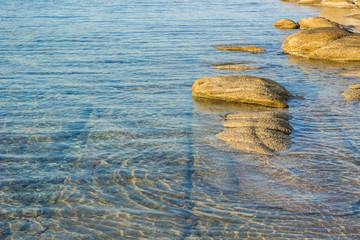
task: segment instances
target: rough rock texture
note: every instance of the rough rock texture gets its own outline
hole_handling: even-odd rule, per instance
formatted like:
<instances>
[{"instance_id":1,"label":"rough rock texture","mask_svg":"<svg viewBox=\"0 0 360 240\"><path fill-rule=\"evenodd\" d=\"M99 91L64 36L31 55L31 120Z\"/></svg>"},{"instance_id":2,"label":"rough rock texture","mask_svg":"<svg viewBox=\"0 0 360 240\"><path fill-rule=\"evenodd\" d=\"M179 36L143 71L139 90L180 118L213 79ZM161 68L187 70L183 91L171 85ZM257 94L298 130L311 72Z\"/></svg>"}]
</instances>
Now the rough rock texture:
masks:
<instances>
[{"instance_id":1,"label":"rough rock texture","mask_svg":"<svg viewBox=\"0 0 360 240\"><path fill-rule=\"evenodd\" d=\"M282 47L285 53L287 53L298 56L317 59L326 59L340 61L360 61L360 34L353 33L337 27L332 27L330 28L318 28L306 30L296 33L288 37L283 44Z\"/></svg>"},{"instance_id":2,"label":"rough rock texture","mask_svg":"<svg viewBox=\"0 0 360 240\"><path fill-rule=\"evenodd\" d=\"M212 68L219 70L234 71L244 71L248 70L261 69L257 67L248 66L241 63L228 63L226 64L221 64L212 66Z\"/></svg>"},{"instance_id":3,"label":"rough rock texture","mask_svg":"<svg viewBox=\"0 0 360 240\"><path fill-rule=\"evenodd\" d=\"M219 76L215 77L211 77L199 79L196 81L192 87L193 96L198 97L235 102L256 104L265 106L286 108L288 106L286 101L293 96L282 86L276 82L269 79L250 76Z\"/></svg>"},{"instance_id":4,"label":"rough rock texture","mask_svg":"<svg viewBox=\"0 0 360 240\"><path fill-rule=\"evenodd\" d=\"M310 29L324 27L336 27L343 28L340 24L327 19L322 17L310 17L308 18L304 18L298 21L298 23L300 27L300 29Z\"/></svg>"},{"instance_id":5,"label":"rough rock texture","mask_svg":"<svg viewBox=\"0 0 360 240\"><path fill-rule=\"evenodd\" d=\"M228 51L240 51L244 52L259 53L263 53L267 51L263 49L255 46L225 46L221 46L216 48L217 50Z\"/></svg>"},{"instance_id":6,"label":"rough rock texture","mask_svg":"<svg viewBox=\"0 0 360 240\"><path fill-rule=\"evenodd\" d=\"M290 139L289 134L293 131L288 121L290 116L284 113L277 112L241 112L243 113L230 114L226 116L226 121L224 122L225 130L217 135L218 138L229 144L232 148L243 151L269 155L272 155L276 152L287 149L290 145Z\"/></svg>"},{"instance_id":7,"label":"rough rock texture","mask_svg":"<svg viewBox=\"0 0 360 240\"><path fill-rule=\"evenodd\" d=\"M274 24L275 27L281 29L287 29L285 30L295 29L299 28L299 24L298 24L295 22L289 19L283 19L279 21Z\"/></svg>"},{"instance_id":8,"label":"rough rock texture","mask_svg":"<svg viewBox=\"0 0 360 240\"><path fill-rule=\"evenodd\" d=\"M343 8L360 8L360 1L358 0L282 0L280 1L289 2L295 2L301 4L308 4L318 6L334 7Z\"/></svg>"},{"instance_id":9,"label":"rough rock texture","mask_svg":"<svg viewBox=\"0 0 360 240\"><path fill-rule=\"evenodd\" d=\"M342 96L343 94L345 100L348 101L360 101L360 89L352 89L354 90L347 91L342 93Z\"/></svg>"}]
</instances>

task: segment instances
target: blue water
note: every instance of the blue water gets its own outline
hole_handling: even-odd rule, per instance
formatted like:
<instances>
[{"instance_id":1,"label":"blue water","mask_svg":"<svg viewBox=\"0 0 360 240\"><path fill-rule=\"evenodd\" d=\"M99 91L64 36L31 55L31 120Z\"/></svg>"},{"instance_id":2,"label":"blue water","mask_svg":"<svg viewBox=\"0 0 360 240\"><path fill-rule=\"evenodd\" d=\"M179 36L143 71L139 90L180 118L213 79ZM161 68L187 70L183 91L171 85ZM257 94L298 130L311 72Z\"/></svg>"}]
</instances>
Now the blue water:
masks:
<instances>
[{"instance_id":1,"label":"blue water","mask_svg":"<svg viewBox=\"0 0 360 240\"><path fill-rule=\"evenodd\" d=\"M294 58L283 54L281 45L285 38L296 31L280 31L272 25L282 18L298 19L321 14L321 9L280 2L276 0L179 1L143 0L82 1L78 0L46 1L2 0L0 4L0 73L0 127L0 239L212 239L255 239L320 238L351 239L360 238L360 118L358 102L345 102L341 94L350 84L359 83L359 78L344 77L344 73L360 69L359 63L335 63ZM305 100L295 99L289 101L290 109L283 110L292 116L291 148L272 157L234 151L215 137L223 129L224 115L230 112L247 111L258 107L195 101L192 97L191 86L197 78L231 74L244 74L270 78L284 85L292 94L304 96ZM214 46L239 43L255 45L268 50L265 54L220 52ZM210 66L228 62L245 62L262 69L239 73L215 70Z\"/></svg>"}]
</instances>

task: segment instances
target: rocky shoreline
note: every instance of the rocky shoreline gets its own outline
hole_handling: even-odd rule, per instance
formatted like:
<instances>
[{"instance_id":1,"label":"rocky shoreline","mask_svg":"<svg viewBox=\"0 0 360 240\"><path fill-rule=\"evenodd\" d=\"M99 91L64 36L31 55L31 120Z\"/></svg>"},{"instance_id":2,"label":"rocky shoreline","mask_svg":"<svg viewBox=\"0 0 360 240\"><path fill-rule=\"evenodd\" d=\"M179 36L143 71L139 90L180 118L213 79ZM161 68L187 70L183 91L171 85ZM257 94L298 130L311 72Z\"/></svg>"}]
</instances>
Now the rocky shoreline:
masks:
<instances>
[{"instance_id":1,"label":"rocky shoreline","mask_svg":"<svg viewBox=\"0 0 360 240\"><path fill-rule=\"evenodd\" d=\"M192 87L193 97L198 98L203 98L211 100L250 104L254 105L254 111L246 111L228 114L223 125L226 129L217 135L219 139L226 143L233 149L251 153L273 155L277 152L288 149L290 145L290 135L293 130L289 122L290 117L285 111L279 112L270 108L288 108L287 100L294 97L290 92L278 83L269 79L252 76L217 76L197 79ZM297 22L290 19L283 19L275 23L274 27L284 30L291 30L298 29L300 31L289 36L282 45L284 53L307 59L322 59L331 61L352 62L360 62L360 33L352 32L353 26L347 26L322 17L311 17L302 19ZM360 8L360 0L281 0L287 2L294 2L302 4L310 4L316 6L322 6L348 8ZM266 53L265 49L250 45L244 46L231 46L217 46L220 51L240 51L252 54ZM257 68L235 63L213 65L213 69L232 71L256 70ZM342 93L345 101L360 101L360 84L349 85L350 90ZM269 110L256 110L257 106L269 107Z\"/></svg>"},{"instance_id":2,"label":"rocky shoreline","mask_svg":"<svg viewBox=\"0 0 360 240\"><path fill-rule=\"evenodd\" d=\"M360 8L360 1L358 0L282 0L280 1L287 2L294 2L300 4L310 5L317 6L326 7L345 8Z\"/></svg>"}]
</instances>

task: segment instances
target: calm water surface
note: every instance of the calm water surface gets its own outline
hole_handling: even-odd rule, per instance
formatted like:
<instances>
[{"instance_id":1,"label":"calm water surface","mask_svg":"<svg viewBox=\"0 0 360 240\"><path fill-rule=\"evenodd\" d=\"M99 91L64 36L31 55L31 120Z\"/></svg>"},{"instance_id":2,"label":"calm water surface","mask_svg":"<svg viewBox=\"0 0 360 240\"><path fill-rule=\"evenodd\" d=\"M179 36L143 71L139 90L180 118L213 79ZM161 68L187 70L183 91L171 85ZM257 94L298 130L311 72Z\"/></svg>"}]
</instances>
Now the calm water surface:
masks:
<instances>
[{"instance_id":1,"label":"calm water surface","mask_svg":"<svg viewBox=\"0 0 360 240\"><path fill-rule=\"evenodd\" d=\"M344 102L341 94L351 84L358 83L359 79L343 76L347 71L359 70L359 63L343 64L294 58L282 54L281 43L294 31L281 31L274 28L273 23L283 18L299 19L305 17L320 15L323 10L284 3L277 0L178 1L174 0L47 1L1 0L1 25L0 144L0 239L121 239L125 238L176 239L268 239L307 238L360 239L360 118L358 102ZM191 87L196 79L209 76L238 74L211 69L212 64L246 62L262 69L240 73L270 78L282 84L293 94L304 96L305 100L289 100L290 109L283 110L292 116L291 148L271 156L235 152L215 137L223 129L224 115L230 112L260 110L259 106L223 105L192 100ZM215 46L236 43L251 44L267 49L266 54L233 53L216 51Z\"/></svg>"}]
</instances>

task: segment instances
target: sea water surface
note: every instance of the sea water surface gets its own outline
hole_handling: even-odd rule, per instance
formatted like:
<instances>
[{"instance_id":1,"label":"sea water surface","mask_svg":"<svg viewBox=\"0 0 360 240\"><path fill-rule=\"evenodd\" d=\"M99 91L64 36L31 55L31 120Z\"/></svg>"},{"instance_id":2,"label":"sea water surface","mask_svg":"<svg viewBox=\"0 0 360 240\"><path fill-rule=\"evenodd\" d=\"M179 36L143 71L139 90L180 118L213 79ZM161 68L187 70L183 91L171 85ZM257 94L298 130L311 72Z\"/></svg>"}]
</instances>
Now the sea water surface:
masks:
<instances>
[{"instance_id":1,"label":"sea water surface","mask_svg":"<svg viewBox=\"0 0 360 240\"><path fill-rule=\"evenodd\" d=\"M281 45L285 38L296 31L280 31L272 25L282 18L290 18L296 21L304 17L319 16L323 10L274 0L197 0L111 0L107 1L93 0L1 0L0 5L0 61L0 239L285 239L360 239L360 115L358 102L345 102L341 94L350 84L359 83L359 78L352 77L347 73L360 70L359 63L337 63L289 57L282 52ZM215 137L223 128L224 116L228 113L253 111L260 107L235 104L220 104L192 99L191 87L195 80L201 77L242 74L269 78L282 84L292 93L305 98L289 100L289 109L282 110L292 116L290 123L294 129L289 149L270 156L234 151ZM268 50L263 54L220 52L214 47L227 44L251 44ZM245 62L260 69L240 73L214 70L212 64Z\"/></svg>"}]
</instances>

